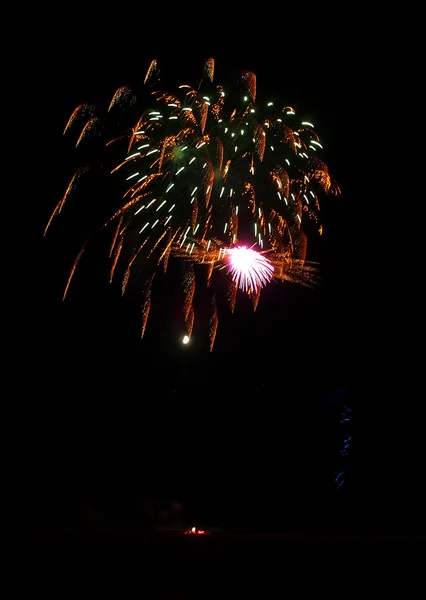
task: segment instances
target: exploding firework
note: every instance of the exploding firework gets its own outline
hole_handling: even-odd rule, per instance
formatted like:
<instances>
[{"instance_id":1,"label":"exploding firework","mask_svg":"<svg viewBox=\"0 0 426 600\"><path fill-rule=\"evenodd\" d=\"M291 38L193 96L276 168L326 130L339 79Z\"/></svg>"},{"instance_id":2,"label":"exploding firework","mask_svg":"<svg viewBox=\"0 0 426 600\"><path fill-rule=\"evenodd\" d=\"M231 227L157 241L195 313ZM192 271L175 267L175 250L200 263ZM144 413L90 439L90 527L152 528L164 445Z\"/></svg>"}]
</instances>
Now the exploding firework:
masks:
<instances>
[{"instance_id":1,"label":"exploding firework","mask_svg":"<svg viewBox=\"0 0 426 600\"><path fill-rule=\"evenodd\" d=\"M232 276L232 281L241 289L246 292L252 291L256 292L272 279L274 268L268 259L257 252L244 246L238 246L225 251L229 258L230 267L229 270Z\"/></svg>"},{"instance_id":2,"label":"exploding firework","mask_svg":"<svg viewBox=\"0 0 426 600\"><path fill-rule=\"evenodd\" d=\"M100 229L112 228L110 280L120 271L122 294L131 280L142 281L142 338L147 324L156 272L167 269L170 260L179 260L184 266L184 315L189 339L193 330L195 293L198 271L204 272L204 282L211 291L210 350L214 344L218 323L218 313L213 281L216 276L229 278L229 303L233 312L238 289L250 296L256 310L261 289L272 280L285 280L311 286L316 282L318 270L314 263L306 261L306 222L311 221L321 235L319 196L323 193L339 194L339 188L330 176L326 165L319 156L323 147L312 123L298 120L295 109L290 106L256 102L256 75L244 70L229 87L214 84L214 60L210 58L205 62L200 81L194 86L183 84L167 92L160 86L158 62L151 62L141 89L125 86L118 88L105 112L90 104L83 104L75 109L66 125L64 134L75 137L75 146L79 149L96 141L113 162L107 171L119 200L114 210L106 217ZM86 164L76 172L47 224L46 233L54 217L61 213L68 199L83 182L90 168ZM63 298L85 248L86 242L72 267Z\"/></svg>"}]
</instances>

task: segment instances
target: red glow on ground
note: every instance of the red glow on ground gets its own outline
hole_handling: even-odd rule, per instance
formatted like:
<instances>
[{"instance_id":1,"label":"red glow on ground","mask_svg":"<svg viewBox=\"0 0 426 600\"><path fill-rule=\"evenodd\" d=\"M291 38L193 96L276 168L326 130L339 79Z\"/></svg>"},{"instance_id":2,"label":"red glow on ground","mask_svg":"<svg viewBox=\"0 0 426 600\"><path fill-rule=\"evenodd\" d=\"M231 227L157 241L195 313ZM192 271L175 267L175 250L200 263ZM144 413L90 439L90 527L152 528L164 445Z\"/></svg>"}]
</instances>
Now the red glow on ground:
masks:
<instances>
[{"instance_id":1,"label":"red glow on ground","mask_svg":"<svg viewBox=\"0 0 426 600\"><path fill-rule=\"evenodd\" d=\"M184 532L184 534L199 535L209 534L210 533L200 529L195 528L197 527L192 527L192 528Z\"/></svg>"}]
</instances>

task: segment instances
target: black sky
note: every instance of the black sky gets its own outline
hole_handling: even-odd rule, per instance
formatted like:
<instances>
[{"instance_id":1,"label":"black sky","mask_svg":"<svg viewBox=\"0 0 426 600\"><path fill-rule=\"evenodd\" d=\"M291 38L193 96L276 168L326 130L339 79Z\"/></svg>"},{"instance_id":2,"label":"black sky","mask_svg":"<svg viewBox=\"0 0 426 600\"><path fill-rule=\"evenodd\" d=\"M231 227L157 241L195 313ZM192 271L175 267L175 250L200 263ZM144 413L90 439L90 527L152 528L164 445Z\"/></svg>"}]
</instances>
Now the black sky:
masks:
<instances>
[{"instance_id":1,"label":"black sky","mask_svg":"<svg viewBox=\"0 0 426 600\"><path fill-rule=\"evenodd\" d=\"M169 474L196 472L199 482L202 456L214 491L234 468L245 491L252 484L258 489L278 489L277 473L286 472L287 489L298 490L292 499L306 497L312 491L329 498L337 433L335 417L320 408L320 400L337 389L345 388L353 402L359 388L361 334L363 326L363 288L357 242L356 203L359 190L357 172L361 146L355 133L354 96L350 73L323 64L320 56L308 62L291 55L268 57L203 53L181 56L177 53L141 51L139 55L114 48L85 47L74 53L58 44L59 66L47 70L52 102L40 104L40 116L45 122L42 167L39 172L40 188L33 228L35 261L28 267L32 298L27 317L27 343L23 344L21 360L27 365L27 380L20 384L40 401L30 409L41 432L46 430L49 421L59 437L90 428L89 444L97 445L107 430L115 441L127 439L125 431L138 425L151 453L140 462L156 466L167 457ZM83 266L66 303L61 302L64 285L79 245L79 232L55 223L46 239L41 235L47 220L73 173L62 139L63 126L76 106L84 101L109 101L118 86L141 81L152 58L160 58L165 79L194 82L207 55L216 59L216 82L244 68L256 72L258 100L272 94L314 122L324 147L324 158L343 192L339 201L325 198L322 203L326 231L321 245L313 249L321 259L322 283L313 290L292 284L270 285L262 294L255 314L249 304L238 298L234 315L223 309L213 354L207 351L204 334L195 322L193 344L184 348L180 343L180 333L173 325L173 315L166 285L153 307L144 341L139 340L140 314L135 298L120 298L107 284L108 263L96 250L90 268ZM193 428L190 437L182 433L187 425ZM73 443L75 457L82 454ZM187 449L179 453L179 443Z\"/></svg>"},{"instance_id":2,"label":"black sky","mask_svg":"<svg viewBox=\"0 0 426 600\"><path fill-rule=\"evenodd\" d=\"M139 317L126 299L119 301L102 282L108 267L99 255L99 273L89 272L89 292L77 279L68 303L63 304L60 300L69 269L79 248L82 235L74 221L75 232L69 231L63 222L41 242L42 258L38 265L40 304L46 312L46 335L52 335L51 349L60 344L65 355L104 354L110 355L108 373L117 369L116 383L125 376L128 385L136 380L142 364L150 363L150 372L163 373L165 356L172 372L177 367L182 381L202 381L208 377L204 371L217 373L210 385L237 389L265 386L273 391L288 388L282 380L291 377L291 390L297 394L299 384L314 391L326 390L349 382L356 370L356 337L362 315L358 308L360 300L360 267L356 249L356 225L354 216L356 163L358 150L354 128L351 89L328 76L320 68L307 71L305 65L252 58L218 56L216 60L215 81L221 81L244 67L256 72L258 99L273 95L296 107L304 118L314 120L325 149L324 157L342 190L340 201L325 197L322 203L325 233L322 243L311 249L313 259L320 260L323 280L316 289L311 290L291 284L270 286L262 295L256 314L244 299L238 300L234 316L222 310L214 353L206 354L196 322L192 347L182 348L178 331L166 330L171 311L154 304L144 343L139 342ZM49 112L49 128L53 154L49 158L49 183L40 206L40 230L75 170L62 144L62 129L73 109L84 101L108 101L119 86L125 83L136 83L142 79L153 56L148 55L139 61L124 59L109 63L106 57L65 62L55 81L59 96ZM205 57L201 54L188 61L164 57L162 73L165 80L195 81ZM249 364L258 366L259 375L249 384L237 375ZM104 368L103 360L99 360L100 371ZM78 341L84 335L84 345ZM80 268L84 274L84 260Z\"/></svg>"}]
</instances>

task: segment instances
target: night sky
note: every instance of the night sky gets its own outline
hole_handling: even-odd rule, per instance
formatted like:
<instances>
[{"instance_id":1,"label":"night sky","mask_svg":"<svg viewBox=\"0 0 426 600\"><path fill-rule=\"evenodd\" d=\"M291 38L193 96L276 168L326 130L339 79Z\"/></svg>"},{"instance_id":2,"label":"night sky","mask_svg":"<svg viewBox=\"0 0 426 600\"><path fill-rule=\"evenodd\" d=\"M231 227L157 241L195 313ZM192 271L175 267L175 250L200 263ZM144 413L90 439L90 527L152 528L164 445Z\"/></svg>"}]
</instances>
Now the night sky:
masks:
<instances>
[{"instance_id":1,"label":"night sky","mask_svg":"<svg viewBox=\"0 0 426 600\"><path fill-rule=\"evenodd\" d=\"M17 83L5 79L5 127L13 108L18 112L12 123L14 147L3 146L12 163L11 172L4 172L4 182L12 185L2 200L16 212L2 226L9 245L5 256L4 371L2 414L2 525L15 567L14 584L60 583L56 591L79 590L89 575L108 590L113 574L121 596L125 582L136 590L154 562L153 581L174 584L183 573L192 582L196 562L207 584L258 574L260 595L272 569L280 587L291 579L328 591L393 591L399 581L406 597L421 575L419 545L372 543L373 534L425 532L423 469L416 466L423 437L414 435L414 424L423 423L418 405L422 387L413 394L413 377L406 375L399 356L414 345L398 342L388 300L405 280L384 277L382 255L371 248L383 224L370 216L370 208L388 206L382 194L372 199L371 182L395 181L393 166L385 172L370 164L381 144L381 111L373 107L373 88L386 69L395 69L374 18L362 23L321 5L329 30L310 11L293 21L287 7L243 6L234 25L227 6L178 7L173 15L167 6L141 6L141 18L132 7L108 6L89 17L89 7L63 6L45 13L37 6L37 19L25 12L20 32L13 61ZM159 279L144 339L140 340L140 296L129 287L124 297L109 282L108 244L92 245L80 262L65 302L61 299L72 263L97 212L98 188L79 200L75 195L44 238L43 229L77 167L62 131L74 108L85 101L106 105L120 85L141 83L152 58L159 59L164 82L196 84L205 58L215 57L215 82L222 83L243 68L257 75L257 98L294 106L299 116L314 123L324 149L322 156L342 191L340 199L322 197L323 237L308 239L308 259L320 261L321 283L313 289L289 283L271 283L262 291L257 311L240 295L232 315L226 302L219 303L219 324L213 353L209 353L201 309L189 346L181 345L183 316L172 280ZM226 533L206 554L184 536L181 545L148 544L146 570L141 567L138 532L148 525L143 512L133 510L149 498L166 508L174 500L183 507L183 525L217 526ZM233 531L292 534L272 548L260 535L249 548L244 534L234 546L229 541ZM344 544L313 543L309 533L344 534L361 533L359 545L348 535ZM91 535L101 522L121 530L123 536ZM353 439L348 458L338 455L349 429ZM385 285L387 300L381 306L373 295L379 285ZM341 423L345 405L353 409L350 428ZM60 532L77 524L74 542ZM345 485L338 489L334 478L344 468ZM164 555L169 561L171 577L164 576ZM397 423L389 427L388 413L395 410ZM379 328L378 315L384 316L386 335ZM392 84L391 107L399 89ZM368 29L374 27L374 44L370 44ZM242 556L242 571L233 571Z\"/></svg>"},{"instance_id":2,"label":"night sky","mask_svg":"<svg viewBox=\"0 0 426 600\"><path fill-rule=\"evenodd\" d=\"M46 308L46 335L52 335L51 348L61 346L61 352L52 351L57 360L63 351L79 360L86 354L100 358L86 376L96 385L111 385L100 372L106 370L115 385L131 385L140 391L164 385L164 373L168 371L167 385L177 397L169 408L181 412L189 405L184 391L190 386L200 390L209 380L208 393L200 393L190 410L215 410L208 394L244 395L243 390L251 390L262 396L261 404L273 411L277 408L276 394L325 391L349 384L355 369L355 339L363 316L357 308L360 302L360 267L356 250L354 217L355 185L355 163L359 150L352 120L353 106L349 90L321 73L307 74L302 65L218 56L216 60L215 81L219 82L243 68L252 69L257 75L258 101L273 94L278 100L295 106L299 115L314 121L325 149L323 156L343 193L338 201L332 196L323 198L322 207L325 235L319 240L314 237L311 248L308 241L308 258L320 262L322 282L314 291L291 283L269 285L262 293L257 312L241 293L232 316L226 305L220 306L219 323L214 352L209 355L203 321L196 322L190 347L182 347L181 318L170 300L171 286L167 281L161 282L162 288L153 304L144 341L139 341L140 311L137 294L131 292L123 299L108 284L108 260L101 260L106 248L90 249L92 257L82 258L65 304L61 304L61 296L72 264L86 233L84 221L96 211L96 201L87 197L80 213L70 207L69 215L55 221L42 245L42 257L39 274L40 303ZM136 66L134 60L119 60L108 69L106 60L80 62L78 68L63 69L56 83L61 95L49 118L56 144L51 157L49 171L52 177L40 208L40 226L44 225L78 165L62 141L62 130L73 109L83 101L108 102L119 85L142 79L152 57L148 56ZM188 63L164 56L163 81L195 81L205 56L195 57ZM257 410L258 400L244 400ZM242 375L250 365L250 376Z\"/></svg>"},{"instance_id":3,"label":"night sky","mask_svg":"<svg viewBox=\"0 0 426 600\"><path fill-rule=\"evenodd\" d=\"M344 389L348 402L355 403L359 387L359 343L363 327L363 288L357 238L356 204L359 187L356 171L362 145L354 130L354 100L350 74L322 66L275 55L267 60L254 56L199 53L185 59L173 53L141 52L138 57L111 50L100 52L89 47L76 53L64 52L60 70L49 69L49 86L54 90L51 103L41 103L42 118L46 119L43 146L45 167L38 174L41 186L33 225L35 269L30 266L31 304L24 355L29 380L22 382L38 400L30 409L37 427L31 429L31 436L71 440L65 464L78 460L86 471L100 448L108 454L127 442L138 445L140 435L140 455L131 454L129 461L145 472L146 481L164 467L163 483L175 493L174 480L184 481L181 493L209 494L234 492L247 499L262 496L265 507L272 500L279 506L284 496L293 509L303 501L318 513L337 502L333 483L339 439L338 408L323 408L322 403L336 391ZM42 230L75 170L61 132L75 107L85 101L107 103L120 85L142 81L152 58L161 59L163 81L195 83L205 58L211 55L216 59L215 82L220 82L241 69L251 69L257 74L257 95L259 102L273 94L278 101L294 106L300 116L313 121L324 148L323 157L342 191L341 198L323 197L322 206L325 235L308 248L308 258L320 261L322 282L313 290L292 283L271 284L262 292L256 313L246 298L238 297L233 316L225 304L220 307L218 332L213 352L208 352L206 331L196 321L190 346L181 345L181 310L169 300L174 289L164 280L152 306L144 341L140 340L140 302L132 290L124 299L108 282L108 258L104 248L94 248L89 258L83 257L65 302L60 301L71 265L81 245L85 224L70 207L52 226L46 239ZM99 459L103 472L108 470L106 457ZM95 211L87 198L89 215ZM64 476L64 468L57 468L59 478ZM84 452L77 440L84 438Z\"/></svg>"}]
</instances>

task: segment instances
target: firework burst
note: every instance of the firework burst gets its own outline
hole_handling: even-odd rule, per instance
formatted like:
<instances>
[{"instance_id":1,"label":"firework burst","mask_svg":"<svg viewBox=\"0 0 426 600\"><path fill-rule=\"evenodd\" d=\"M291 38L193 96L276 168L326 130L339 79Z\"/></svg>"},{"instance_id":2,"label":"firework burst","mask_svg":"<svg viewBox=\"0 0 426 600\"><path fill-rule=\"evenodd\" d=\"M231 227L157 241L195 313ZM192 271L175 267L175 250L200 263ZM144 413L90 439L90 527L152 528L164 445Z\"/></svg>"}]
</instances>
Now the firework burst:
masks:
<instances>
[{"instance_id":1,"label":"firework burst","mask_svg":"<svg viewBox=\"0 0 426 600\"><path fill-rule=\"evenodd\" d=\"M231 274L233 282L241 289L246 292L251 292L255 293L272 279L274 269L270 261L263 255L245 246L238 246L226 250L226 254L229 258L229 270Z\"/></svg>"},{"instance_id":2,"label":"firework burst","mask_svg":"<svg viewBox=\"0 0 426 600\"><path fill-rule=\"evenodd\" d=\"M293 107L266 102L257 104L256 75L245 70L229 88L214 84L214 60L210 57L205 63L200 80L196 86L182 85L171 91L165 91L159 84L158 61L152 60L140 90L125 86L118 88L105 112L90 104L82 104L73 111L63 134L75 136L75 146L79 149L95 139L112 161L109 176L119 197L119 204L104 220L101 229L112 228L110 280L121 270L121 286L123 294L130 280L142 280L142 337L145 331L152 298L152 286L159 268L165 271L171 259L179 259L186 267L183 284L185 294L184 315L189 338L193 329L197 270L204 270L206 285L211 288L210 348L213 349L218 323L218 313L212 278L225 275L229 278L229 302L233 311L238 289L250 295L256 309L261 289L272 280L286 280L309 286L315 282L318 270L314 264L306 262L306 238L304 225L309 219L321 235L322 228L319 216L321 194L339 193L339 188L330 176L326 165L320 157L322 146L312 123L299 120ZM89 167L83 166L76 172L48 222L46 233L54 217L62 212L68 198L82 182ZM66 286L67 290L81 256L80 250Z\"/></svg>"}]
</instances>

